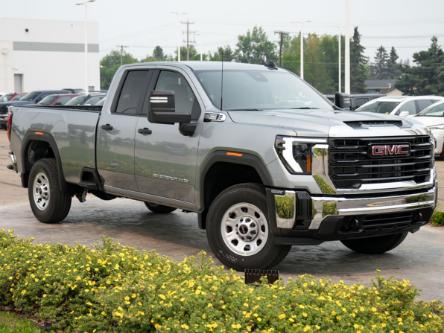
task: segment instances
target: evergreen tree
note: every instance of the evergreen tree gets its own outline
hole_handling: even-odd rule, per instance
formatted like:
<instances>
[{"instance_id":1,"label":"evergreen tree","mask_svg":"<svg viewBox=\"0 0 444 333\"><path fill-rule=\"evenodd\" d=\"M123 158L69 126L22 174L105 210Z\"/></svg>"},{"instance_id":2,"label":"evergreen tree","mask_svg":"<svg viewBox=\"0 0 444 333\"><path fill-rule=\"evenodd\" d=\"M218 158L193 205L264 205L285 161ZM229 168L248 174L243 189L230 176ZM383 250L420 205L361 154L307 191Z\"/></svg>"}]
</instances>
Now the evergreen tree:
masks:
<instances>
[{"instance_id":1,"label":"evergreen tree","mask_svg":"<svg viewBox=\"0 0 444 333\"><path fill-rule=\"evenodd\" d=\"M361 45L361 36L359 32L357 27L355 27L353 36L350 44L351 64L351 93L362 93L366 92L365 81L368 75L368 59L364 56L365 47Z\"/></svg>"},{"instance_id":2,"label":"evergreen tree","mask_svg":"<svg viewBox=\"0 0 444 333\"><path fill-rule=\"evenodd\" d=\"M396 86L406 94L415 95L444 95L444 53L436 37L433 37L431 45L428 50L418 52L413 55L413 61L415 62L416 66L406 68Z\"/></svg>"},{"instance_id":3,"label":"evergreen tree","mask_svg":"<svg viewBox=\"0 0 444 333\"><path fill-rule=\"evenodd\" d=\"M383 46L380 46L377 50L374 60L373 70L374 72L373 74L375 79L387 79L388 77L389 56L386 50Z\"/></svg>"},{"instance_id":4,"label":"evergreen tree","mask_svg":"<svg viewBox=\"0 0 444 333\"><path fill-rule=\"evenodd\" d=\"M388 63L388 77L394 79L398 78L400 76L401 72L401 66L398 62L399 57L394 47L392 47L390 51Z\"/></svg>"}]
</instances>

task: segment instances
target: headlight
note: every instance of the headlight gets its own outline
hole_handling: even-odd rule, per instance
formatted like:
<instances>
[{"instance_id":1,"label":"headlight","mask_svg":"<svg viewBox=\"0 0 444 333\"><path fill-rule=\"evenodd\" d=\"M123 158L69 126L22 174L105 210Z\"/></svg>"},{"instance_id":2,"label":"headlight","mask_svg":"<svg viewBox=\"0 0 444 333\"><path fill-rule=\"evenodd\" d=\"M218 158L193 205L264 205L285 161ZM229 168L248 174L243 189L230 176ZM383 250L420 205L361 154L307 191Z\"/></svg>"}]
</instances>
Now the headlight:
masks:
<instances>
[{"instance_id":1,"label":"headlight","mask_svg":"<svg viewBox=\"0 0 444 333\"><path fill-rule=\"evenodd\" d=\"M432 125L426 127L431 130L436 129L444 129L444 124L441 124L437 125Z\"/></svg>"},{"instance_id":2,"label":"headlight","mask_svg":"<svg viewBox=\"0 0 444 333\"><path fill-rule=\"evenodd\" d=\"M293 174L304 174L309 175L312 171L312 148L315 144L322 143L326 143L325 139L306 138L302 138L281 136L277 136L275 142L275 147L277 154L288 171Z\"/></svg>"}]
</instances>

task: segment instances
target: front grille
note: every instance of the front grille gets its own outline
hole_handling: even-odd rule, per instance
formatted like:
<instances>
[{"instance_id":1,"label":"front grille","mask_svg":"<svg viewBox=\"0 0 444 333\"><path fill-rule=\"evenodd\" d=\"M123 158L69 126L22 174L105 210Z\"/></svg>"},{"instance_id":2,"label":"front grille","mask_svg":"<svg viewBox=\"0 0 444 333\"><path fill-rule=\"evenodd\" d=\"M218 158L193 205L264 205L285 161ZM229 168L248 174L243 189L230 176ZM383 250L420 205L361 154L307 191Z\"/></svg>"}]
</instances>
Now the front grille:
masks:
<instances>
[{"instance_id":1,"label":"front grille","mask_svg":"<svg viewBox=\"0 0 444 333\"><path fill-rule=\"evenodd\" d=\"M400 181L413 181L420 183L428 181L430 177L430 171L433 166L433 147L429 136L416 136L414 137L367 138L331 138L329 141L329 174L332 181L337 188L347 189L348 188L359 188L362 184L381 183ZM370 156L371 145L395 145L397 144L406 144L410 145L410 154L407 156L394 156L374 157Z\"/></svg>"}]
</instances>

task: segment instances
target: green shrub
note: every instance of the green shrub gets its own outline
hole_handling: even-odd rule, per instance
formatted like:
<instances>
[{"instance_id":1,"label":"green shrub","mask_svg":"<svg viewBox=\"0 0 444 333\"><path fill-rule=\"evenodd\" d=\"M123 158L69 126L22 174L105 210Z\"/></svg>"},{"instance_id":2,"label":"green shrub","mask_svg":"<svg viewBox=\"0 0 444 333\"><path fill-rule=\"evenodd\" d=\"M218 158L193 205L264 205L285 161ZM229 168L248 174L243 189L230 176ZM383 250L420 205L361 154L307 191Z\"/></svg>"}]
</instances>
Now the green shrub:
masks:
<instances>
[{"instance_id":1,"label":"green shrub","mask_svg":"<svg viewBox=\"0 0 444 333\"><path fill-rule=\"evenodd\" d=\"M245 285L240 275L216 265L204 254L176 263L167 258L151 252L140 251L105 240L101 247L91 248L77 246L34 244L29 240L18 239L10 233L0 231L0 305L12 307L34 317L51 323L53 329L80 332L152 332L338 332L433 332L440 333L444 331L443 306L439 303L414 301L418 291L408 281L377 278L372 286L368 287L358 284L348 285L343 282L333 283L326 280L303 276L284 283L280 281L272 285L264 283L255 286Z\"/></svg>"},{"instance_id":2,"label":"green shrub","mask_svg":"<svg viewBox=\"0 0 444 333\"><path fill-rule=\"evenodd\" d=\"M432 216L431 221L432 225L437 226L444 226L444 212L436 211L435 211Z\"/></svg>"},{"instance_id":3,"label":"green shrub","mask_svg":"<svg viewBox=\"0 0 444 333\"><path fill-rule=\"evenodd\" d=\"M36 327L36 325L30 321L22 318L12 313L4 312L0 312L0 333L42 333L42 331Z\"/></svg>"}]
</instances>

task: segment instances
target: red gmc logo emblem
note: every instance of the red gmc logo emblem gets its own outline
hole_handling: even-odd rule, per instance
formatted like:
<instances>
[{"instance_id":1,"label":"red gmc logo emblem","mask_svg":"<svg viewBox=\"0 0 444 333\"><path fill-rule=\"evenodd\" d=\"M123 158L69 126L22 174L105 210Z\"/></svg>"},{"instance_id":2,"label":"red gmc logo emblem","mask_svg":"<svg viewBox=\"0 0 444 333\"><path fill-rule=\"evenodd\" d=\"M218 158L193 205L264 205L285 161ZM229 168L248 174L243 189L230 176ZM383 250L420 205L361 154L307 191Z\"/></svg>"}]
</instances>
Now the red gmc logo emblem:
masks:
<instances>
[{"instance_id":1,"label":"red gmc logo emblem","mask_svg":"<svg viewBox=\"0 0 444 333\"><path fill-rule=\"evenodd\" d=\"M394 156L408 156L410 153L410 146L407 144L401 144L397 145L375 145L371 146L371 155L375 157Z\"/></svg>"}]
</instances>

